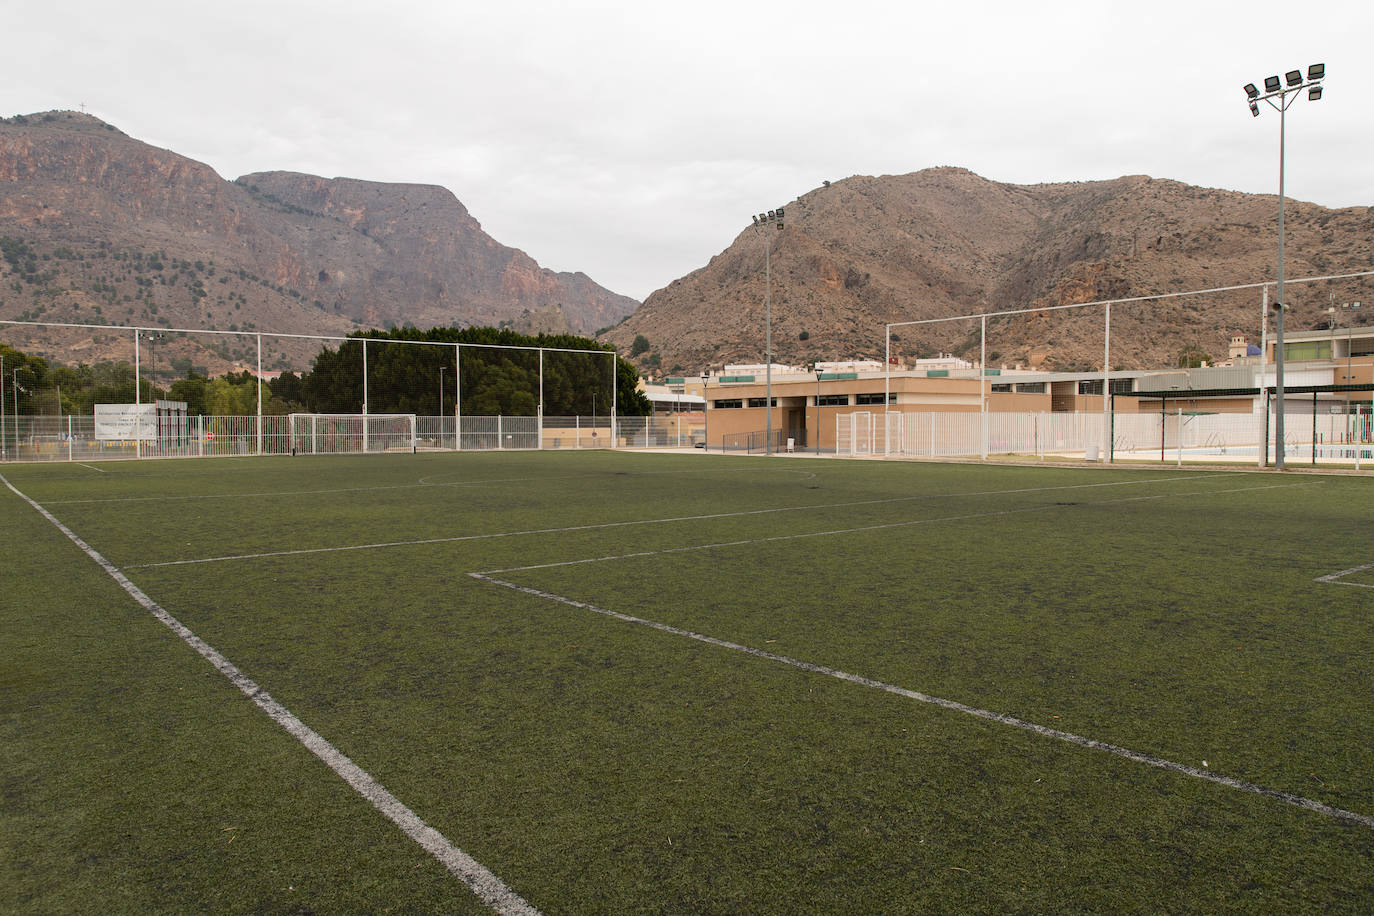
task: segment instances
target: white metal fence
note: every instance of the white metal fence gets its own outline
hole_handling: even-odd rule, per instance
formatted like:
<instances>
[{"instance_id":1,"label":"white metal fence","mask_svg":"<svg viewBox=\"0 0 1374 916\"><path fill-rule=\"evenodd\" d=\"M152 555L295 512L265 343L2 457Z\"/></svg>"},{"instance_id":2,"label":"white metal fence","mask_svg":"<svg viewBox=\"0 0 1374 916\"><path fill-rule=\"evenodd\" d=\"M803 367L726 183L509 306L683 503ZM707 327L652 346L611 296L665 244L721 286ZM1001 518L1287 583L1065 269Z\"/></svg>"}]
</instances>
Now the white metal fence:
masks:
<instances>
[{"instance_id":1,"label":"white metal fence","mask_svg":"<svg viewBox=\"0 0 1374 916\"><path fill-rule=\"evenodd\" d=\"M669 417L481 417L386 415L357 415L233 416L189 417L184 424L141 432L132 439L99 438L91 416L9 416L0 435L0 461L78 461L123 458L205 457L412 451L644 448L699 448L705 444L704 432ZM1193 414L1177 412L1136 414L1060 413L856 412L837 416L835 453L843 456L974 457L999 455L1175 461L1220 458L1259 460L1259 444L1267 438L1266 452L1272 455L1275 423L1261 414ZM1289 414L1286 429L1286 460L1374 462L1374 416L1364 411L1353 414ZM1111 451L1102 457L1103 422L1110 424Z\"/></svg>"},{"instance_id":2,"label":"white metal fence","mask_svg":"<svg viewBox=\"0 0 1374 916\"><path fill-rule=\"evenodd\" d=\"M1273 454L1275 422L1263 414L1200 414L1181 412L1116 414L1053 412L1028 413L898 412L841 413L836 419L836 454L852 456L883 455L914 457L969 457L1021 455L1043 459L1047 457L1160 459L1251 458L1258 463L1261 443L1267 441L1267 451ZM1353 414L1290 414L1285 432L1286 457L1354 461L1371 461L1374 418L1367 411ZM1110 453L1103 457L1104 423L1110 425Z\"/></svg>"},{"instance_id":3,"label":"white metal fence","mask_svg":"<svg viewBox=\"0 0 1374 916\"><path fill-rule=\"evenodd\" d=\"M126 439L98 437L93 416L7 416L0 437L0 461L77 461L107 459L268 455L351 454L403 451L502 450L635 448L692 448L705 442L702 430L689 427L677 417L557 417L463 416L361 415L298 414L282 416L195 416L173 429L152 424Z\"/></svg>"}]
</instances>

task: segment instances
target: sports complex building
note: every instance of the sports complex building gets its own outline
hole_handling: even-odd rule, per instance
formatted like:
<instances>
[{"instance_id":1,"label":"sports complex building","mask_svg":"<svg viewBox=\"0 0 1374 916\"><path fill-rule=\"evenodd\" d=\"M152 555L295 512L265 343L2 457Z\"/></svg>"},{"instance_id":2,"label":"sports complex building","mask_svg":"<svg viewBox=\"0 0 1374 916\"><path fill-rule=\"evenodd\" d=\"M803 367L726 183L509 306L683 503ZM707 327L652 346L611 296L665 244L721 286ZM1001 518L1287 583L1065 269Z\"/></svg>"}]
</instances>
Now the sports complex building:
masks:
<instances>
[{"instance_id":1,"label":"sports complex building","mask_svg":"<svg viewBox=\"0 0 1374 916\"><path fill-rule=\"evenodd\" d=\"M688 420L693 436L713 449L764 451L770 426L775 450L932 455L1020 452L1105 453L1164 447L1257 449L1258 442L1274 435L1276 373L1273 341L1262 351L1233 336L1231 357L1221 365L1193 369L1096 372L1052 372L1013 368L986 368L953 357L888 364L878 361L819 363L810 368L757 365L730 366L700 377L678 377L646 389L661 425ZM1287 444L1328 447L1368 442L1374 380L1374 328L1291 332L1285 342L1284 414L1289 420ZM1008 443L1022 427L1030 431L1024 443Z\"/></svg>"}]
</instances>

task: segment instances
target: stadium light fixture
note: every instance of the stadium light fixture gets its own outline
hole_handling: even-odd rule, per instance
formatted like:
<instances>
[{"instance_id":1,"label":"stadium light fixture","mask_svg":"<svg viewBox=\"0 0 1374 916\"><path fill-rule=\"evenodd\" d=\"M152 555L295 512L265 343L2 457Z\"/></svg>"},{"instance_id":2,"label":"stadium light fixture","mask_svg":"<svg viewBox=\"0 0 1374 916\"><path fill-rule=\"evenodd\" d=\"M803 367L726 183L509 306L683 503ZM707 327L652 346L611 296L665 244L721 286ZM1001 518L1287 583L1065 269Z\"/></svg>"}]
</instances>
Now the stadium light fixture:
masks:
<instances>
[{"instance_id":1,"label":"stadium light fixture","mask_svg":"<svg viewBox=\"0 0 1374 916\"><path fill-rule=\"evenodd\" d=\"M765 399L766 423L766 434L765 455L771 456L773 449L773 401L771 393L771 370L772 364L771 345L771 243L767 233L763 232L765 240L765 357L766 394ZM763 231L771 222L780 231L783 227L784 208L780 207L755 217L754 224L756 230Z\"/></svg>"},{"instance_id":2,"label":"stadium light fixture","mask_svg":"<svg viewBox=\"0 0 1374 916\"><path fill-rule=\"evenodd\" d=\"M1252 100L1259 98L1259 91L1257 87L1253 82L1245 85L1244 89L1249 99Z\"/></svg>"},{"instance_id":3,"label":"stadium light fixture","mask_svg":"<svg viewBox=\"0 0 1374 916\"><path fill-rule=\"evenodd\" d=\"M1284 448L1285 435L1284 422L1284 313L1287 306L1285 295L1285 232L1284 228L1286 111L1296 99L1299 91L1307 88L1309 100L1320 100L1325 70L1323 63L1309 65L1306 82L1300 69L1286 72L1287 86L1283 84L1278 76L1267 76L1264 81L1266 94L1257 98L1252 92L1255 88L1254 83L1246 84L1245 89L1252 116L1258 116L1258 102L1264 101L1280 113L1279 187L1277 228L1278 234L1276 301L1272 306L1276 315L1275 370L1276 425L1275 467L1282 471L1285 465Z\"/></svg>"}]
</instances>

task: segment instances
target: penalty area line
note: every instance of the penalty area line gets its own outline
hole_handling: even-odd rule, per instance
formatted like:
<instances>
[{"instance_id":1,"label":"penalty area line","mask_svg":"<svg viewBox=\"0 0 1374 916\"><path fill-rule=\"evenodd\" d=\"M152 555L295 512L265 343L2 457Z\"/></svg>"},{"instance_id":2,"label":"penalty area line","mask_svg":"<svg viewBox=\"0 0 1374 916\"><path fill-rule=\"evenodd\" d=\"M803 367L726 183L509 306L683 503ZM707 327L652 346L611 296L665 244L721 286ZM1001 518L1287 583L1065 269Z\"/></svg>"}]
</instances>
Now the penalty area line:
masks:
<instances>
[{"instance_id":1,"label":"penalty area line","mask_svg":"<svg viewBox=\"0 0 1374 916\"><path fill-rule=\"evenodd\" d=\"M1315 578L1315 582L1374 589L1374 584L1341 581L1347 576L1374 569L1374 563L1370 563Z\"/></svg>"},{"instance_id":2,"label":"penalty area line","mask_svg":"<svg viewBox=\"0 0 1374 916\"><path fill-rule=\"evenodd\" d=\"M412 840L423 848L492 909L500 913L523 916L539 912L490 871L425 822L373 777L282 705L220 653L154 601L104 557L48 511L0 475L0 482L26 502L94 561L133 599L210 663L275 722L294 737Z\"/></svg>"},{"instance_id":3,"label":"penalty area line","mask_svg":"<svg viewBox=\"0 0 1374 916\"><path fill-rule=\"evenodd\" d=\"M1072 733L1044 726L1006 714L999 713L870 678L662 623L611 610L546 591L505 581L482 573L467 573L472 578L539 598L640 626L869 688L1085 748L1102 751L1140 764L1206 781L1232 789L1283 802L1296 807L1374 829L1374 817L1334 807L1308 798Z\"/></svg>"}]
</instances>

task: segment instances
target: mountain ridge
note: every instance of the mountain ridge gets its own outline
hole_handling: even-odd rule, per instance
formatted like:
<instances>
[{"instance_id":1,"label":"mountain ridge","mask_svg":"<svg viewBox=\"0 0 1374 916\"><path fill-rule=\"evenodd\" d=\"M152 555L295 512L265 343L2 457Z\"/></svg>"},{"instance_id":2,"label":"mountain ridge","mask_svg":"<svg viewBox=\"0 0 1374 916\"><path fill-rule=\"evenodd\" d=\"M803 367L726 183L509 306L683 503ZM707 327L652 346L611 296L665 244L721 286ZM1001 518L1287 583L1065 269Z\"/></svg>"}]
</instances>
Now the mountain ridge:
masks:
<instances>
[{"instance_id":1,"label":"mountain ridge","mask_svg":"<svg viewBox=\"0 0 1374 916\"><path fill-rule=\"evenodd\" d=\"M884 325L1274 281L1276 196L1243 194L1135 174L1102 181L1015 185L991 181L963 168L939 167L901 175L857 176L816 188L786 205L785 230L769 231L774 359L795 364L857 357L882 358ZM659 372L763 359L765 238L750 225L707 264L650 295L635 313L602 337L626 353L640 335L651 344L640 363ZM1112 364L1144 368L1168 366L1188 345L1224 357L1233 332L1259 337L1260 291L1255 289L1150 305L1124 305L1112 313ZM989 318L988 362L1051 369L1102 368L1104 311L1096 307ZM1330 210L1303 201L1287 202L1288 278L1370 269L1374 262L1374 206ZM910 358L950 351L975 360L979 356L977 319L899 328L894 353ZM1325 320L1328 301L1367 298L1368 280L1290 286L1290 326L1306 328Z\"/></svg>"},{"instance_id":2,"label":"mountain ridge","mask_svg":"<svg viewBox=\"0 0 1374 916\"><path fill-rule=\"evenodd\" d=\"M258 329L289 333L339 334L367 327L497 325L528 333L591 333L628 315L638 303L603 288L584 274L548 271L523 252L492 240L453 193L435 185L384 183L280 171L253 173L227 182L208 165L136 140L93 116L70 112L50 112L0 120L0 235L23 247L44 270L23 270L27 255L18 264L0 262L0 317L110 324ZM126 270L135 259L139 264L171 262L188 265L177 285L169 272Z\"/></svg>"}]
</instances>

